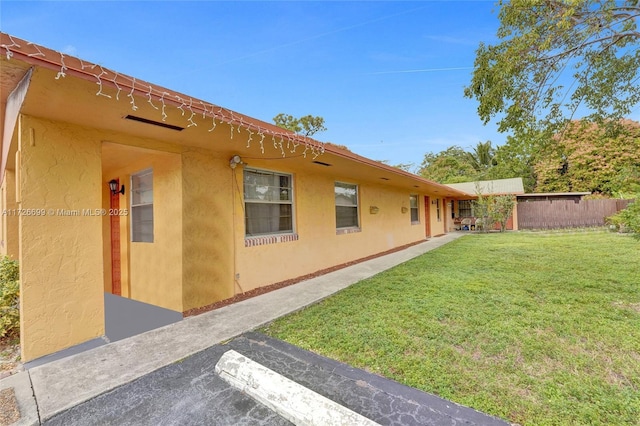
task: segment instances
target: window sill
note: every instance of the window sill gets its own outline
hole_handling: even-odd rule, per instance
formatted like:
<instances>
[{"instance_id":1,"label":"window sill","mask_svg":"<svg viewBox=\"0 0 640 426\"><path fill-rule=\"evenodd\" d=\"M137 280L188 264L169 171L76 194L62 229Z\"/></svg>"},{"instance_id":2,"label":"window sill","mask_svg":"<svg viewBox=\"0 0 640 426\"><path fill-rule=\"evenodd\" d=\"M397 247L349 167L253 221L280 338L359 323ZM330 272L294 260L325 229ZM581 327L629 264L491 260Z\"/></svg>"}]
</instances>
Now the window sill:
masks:
<instances>
[{"instance_id":1,"label":"window sill","mask_svg":"<svg viewBox=\"0 0 640 426\"><path fill-rule=\"evenodd\" d=\"M361 228L357 227L353 227L351 228L341 228L336 230L336 235L339 235L348 234L361 232Z\"/></svg>"},{"instance_id":2,"label":"window sill","mask_svg":"<svg viewBox=\"0 0 640 426\"><path fill-rule=\"evenodd\" d=\"M269 235L259 236L245 237L245 247L251 247L270 244L280 243L285 242L296 241L300 238L296 232L292 234Z\"/></svg>"},{"instance_id":3,"label":"window sill","mask_svg":"<svg viewBox=\"0 0 640 426\"><path fill-rule=\"evenodd\" d=\"M411 225L420 225L421 222L419 221L413 221L412 220Z\"/></svg>"}]
</instances>

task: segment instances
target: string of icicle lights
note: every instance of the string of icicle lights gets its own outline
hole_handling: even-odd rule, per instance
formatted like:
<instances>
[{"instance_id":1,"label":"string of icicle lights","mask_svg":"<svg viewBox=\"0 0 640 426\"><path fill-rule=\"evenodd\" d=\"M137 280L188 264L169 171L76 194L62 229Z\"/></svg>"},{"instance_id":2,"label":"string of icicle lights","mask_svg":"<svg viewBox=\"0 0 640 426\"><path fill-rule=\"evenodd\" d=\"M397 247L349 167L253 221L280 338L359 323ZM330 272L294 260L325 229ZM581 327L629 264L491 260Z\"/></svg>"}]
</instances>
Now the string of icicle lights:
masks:
<instances>
[{"instance_id":1,"label":"string of icicle lights","mask_svg":"<svg viewBox=\"0 0 640 426\"><path fill-rule=\"evenodd\" d=\"M260 123L222 107L153 87L151 84L106 68L100 65L89 63L77 58L25 41L17 39L6 33L1 33L3 41L8 38L8 42L0 44L0 49L4 49L8 60L17 55L35 59L42 64L57 70L56 81L70 74L94 78L98 87L96 96L120 101L121 97L128 99L131 109L135 112L139 107L137 102L146 102L159 113L163 123L168 119L167 106L174 106L179 110L187 128L201 126L208 126L208 132L213 132L221 122L230 125L230 139L247 131L247 149L254 143L259 144L261 152L265 153L265 144L269 143L285 157L287 152L294 154L301 145L304 149L302 153L304 157L309 153L315 158L324 152L324 144L310 138L287 131L279 131L261 126Z\"/></svg>"}]
</instances>

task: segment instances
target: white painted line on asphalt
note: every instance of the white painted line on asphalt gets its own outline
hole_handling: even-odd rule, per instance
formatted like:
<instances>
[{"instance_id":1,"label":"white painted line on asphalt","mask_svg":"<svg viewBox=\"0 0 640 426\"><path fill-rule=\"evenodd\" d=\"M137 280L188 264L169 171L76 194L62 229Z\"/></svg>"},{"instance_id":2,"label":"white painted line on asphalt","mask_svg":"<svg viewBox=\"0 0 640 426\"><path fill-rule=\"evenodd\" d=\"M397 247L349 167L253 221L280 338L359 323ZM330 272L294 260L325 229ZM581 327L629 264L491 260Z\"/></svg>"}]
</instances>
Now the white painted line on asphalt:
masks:
<instances>
[{"instance_id":1,"label":"white painted line on asphalt","mask_svg":"<svg viewBox=\"0 0 640 426\"><path fill-rule=\"evenodd\" d=\"M379 424L275 372L233 350L229 350L222 355L215 367L215 372L232 386L244 392L288 420L297 425L312 426L332 426L355 425L371 426Z\"/></svg>"}]
</instances>

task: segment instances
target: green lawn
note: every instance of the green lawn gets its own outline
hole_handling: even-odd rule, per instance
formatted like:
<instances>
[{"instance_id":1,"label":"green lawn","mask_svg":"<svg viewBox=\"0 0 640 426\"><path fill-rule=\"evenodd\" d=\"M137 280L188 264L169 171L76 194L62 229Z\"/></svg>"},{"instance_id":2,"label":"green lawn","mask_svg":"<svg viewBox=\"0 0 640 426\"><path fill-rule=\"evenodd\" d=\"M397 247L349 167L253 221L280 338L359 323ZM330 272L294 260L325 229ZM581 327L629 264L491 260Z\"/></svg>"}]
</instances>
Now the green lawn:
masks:
<instances>
[{"instance_id":1,"label":"green lawn","mask_svg":"<svg viewBox=\"0 0 640 426\"><path fill-rule=\"evenodd\" d=\"M470 235L355 285L318 304L279 320L261 331L304 348L350 364L513 422L529 425L554 424L640 424L640 242L626 236L602 232L576 233L518 233Z\"/></svg>"}]
</instances>

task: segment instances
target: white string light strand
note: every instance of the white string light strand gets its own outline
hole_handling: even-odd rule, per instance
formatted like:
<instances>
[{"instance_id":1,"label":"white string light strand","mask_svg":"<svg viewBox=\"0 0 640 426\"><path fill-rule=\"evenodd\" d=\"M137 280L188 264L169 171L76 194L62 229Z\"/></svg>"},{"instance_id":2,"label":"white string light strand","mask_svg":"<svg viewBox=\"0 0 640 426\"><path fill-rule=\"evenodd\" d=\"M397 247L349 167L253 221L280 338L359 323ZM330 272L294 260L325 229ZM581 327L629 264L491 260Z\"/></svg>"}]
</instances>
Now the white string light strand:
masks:
<instances>
[{"instance_id":1,"label":"white string light strand","mask_svg":"<svg viewBox=\"0 0 640 426\"><path fill-rule=\"evenodd\" d=\"M135 76L132 80L131 92L127 96L131 98L131 100L130 104L132 105L132 110L135 111L139 108L135 105L135 100L133 95L135 87L135 83L136 81Z\"/></svg>"},{"instance_id":2,"label":"white string light strand","mask_svg":"<svg viewBox=\"0 0 640 426\"><path fill-rule=\"evenodd\" d=\"M34 48L38 51L36 53L32 53L28 55L30 57L41 56L45 57L45 54L40 50L39 46L31 42L29 42L28 45L31 46L36 47Z\"/></svg>"},{"instance_id":3,"label":"white string light strand","mask_svg":"<svg viewBox=\"0 0 640 426\"><path fill-rule=\"evenodd\" d=\"M6 50L6 54L7 60L10 60L13 55L13 51L9 48L14 47L20 48L21 46L15 42L15 41L9 34L9 39L11 40L12 44L8 45L3 43L0 47L2 47Z\"/></svg>"},{"instance_id":4,"label":"white string light strand","mask_svg":"<svg viewBox=\"0 0 640 426\"><path fill-rule=\"evenodd\" d=\"M81 70L85 70L83 69L88 68L94 69L96 65L94 64L89 64L85 65L83 60L81 59L79 59L81 67Z\"/></svg>"},{"instance_id":5,"label":"white string light strand","mask_svg":"<svg viewBox=\"0 0 640 426\"><path fill-rule=\"evenodd\" d=\"M241 116L240 122L237 126L237 131L238 135L240 135L240 131L242 126L244 125L243 119ZM247 131L249 131L248 128Z\"/></svg>"},{"instance_id":6,"label":"white string light strand","mask_svg":"<svg viewBox=\"0 0 640 426\"><path fill-rule=\"evenodd\" d=\"M190 102L188 108L191 113L191 114L188 120L189 124L187 127L188 128L194 126L198 127L197 126L197 124L193 121L193 117L196 115L192 108L193 103L193 99L191 98L190 97Z\"/></svg>"},{"instance_id":7,"label":"white string light strand","mask_svg":"<svg viewBox=\"0 0 640 426\"><path fill-rule=\"evenodd\" d=\"M160 96L160 101L162 105L162 121L165 122L168 116L165 111L166 105L164 99L165 95L169 95L170 94L164 91L163 90L161 97Z\"/></svg>"},{"instance_id":8,"label":"white string light strand","mask_svg":"<svg viewBox=\"0 0 640 426\"><path fill-rule=\"evenodd\" d=\"M103 96L109 98L111 98L111 96L105 93L103 93L103 86L101 77L105 74L109 74L100 66L101 73L96 75L95 76L97 80L97 84L99 85L99 89L97 93L96 92L96 96Z\"/></svg>"},{"instance_id":9,"label":"white string light strand","mask_svg":"<svg viewBox=\"0 0 640 426\"><path fill-rule=\"evenodd\" d=\"M297 135L261 127L259 124L244 120L244 116L218 106L188 97L183 98L177 94L156 90L150 85L137 82L136 78L123 75L105 68L99 65L88 63L76 57L67 65L68 58L61 52L50 52L42 47L30 42L23 42L33 47L24 52L22 47L10 34L3 34L10 42L0 44L0 49L4 48L7 59L11 59L16 53L31 57L40 57L52 64L56 64L60 67L55 80L65 77L68 70L81 73L88 77L93 77L99 87L95 95L110 98L115 97L105 92L105 82L116 88L115 99L119 100L120 92L130 87L128 95L132 110L139 110L134 96L146 97L146 101L156 110L161 110L162 121L166 121L168 115L166 110L167 104L175 106L185 118L188 123L187 127L197 126L198 116L201 112L203 120L210 116L212 121L209 133L216 129L218 121L228 124L230 128L230 139L234 139L234 133L241 135L242 128L248 131L247 148L251 148L251 143L256 141L256 132L259 137L260 152L265 153L264 141L267 135L271 135L274 149L279 150L283 157L286 156L284 139L287 138L286 147L288 152L295 153L301 144L305 146L305 153L311 151L315 158L325 152L323 144L301 135ZM58 60L48 58L52 53L60 56ZM177 102L166 100L167 96L175 97ZM186 108L190 111L189 117L185 116ZM160 102L163 108L159 108L156 102Z\"/></svg>"},{"instance_id":10,"label":"white string light strand","mask_svg":"<svg viewBox=\"0 0 640 426\"><path fill-rule=\"evenodd\" d=\"M60 71L58 73L55 78L57 80L61 77L66 77L65 70L66 72L67 68L64 61L64 54L62 53L60 53L60 57L61 67Z\"/></svg>"},{"instance_id":11,"label":"white string light strand","mask_svg":"<svg viewBox=\"0 0 640 426\"><path fill-rule=\"evenodd\" d=\"M253 137L253 133L248 127L247 130L249 133L249 137L247 143L247 148L250 148L251 142Z\"/></svg>"},{"instance_id":12,"label":"white string light strand","mask_svg":"<svg viewBox=\"0 0 640 426\"><path fill-rule=\"evenodd\" d=\"M180 96L176 95L175 98L179 100L181 103L181 105L177 107L179 108L182 114L180 115L184 116L185 112L183 108L186 105L183 100Z\"/></svg>"},{"instance_id":13,"label":"white string light strand","mask_svg":"<svg viewBox=\"0 0 640 426\"><path fill-rule=\"evenodd\" d=\"M148 99L148 103L155 109L157 110L159 109L152 101L152 95L153 89L151 85L149 85L149 90L147 94Z\"/></svg>"},{"instance_id":14,"label":"white string light strand","mask_svg":"<svg viewBox=\"0 0 640 426\"><path fill-rule=\"evenodd\" d=\"M111 80L112 82L115 86L117 90L115 96L117 101L118 100L119 102L119 95L121 91L121 87L118 85L117 80L118 76L118 72L115 72L115 74L113 80Z\"/></svg>"},{"instance_id":15,"label":"white string light strand","mask_svg":"<svg viewBox=\"0 0 640 426\"><path fill-rule=\"evenodd\" d=\"M202 115L202 119L204 119L206 118L207 108L206 104L202 101L200 101L198 102L202 105L203 109Z\"/></svg>"}]
</instances>

